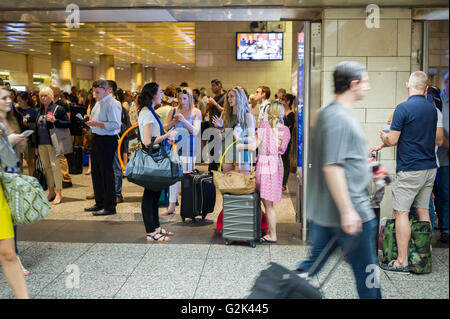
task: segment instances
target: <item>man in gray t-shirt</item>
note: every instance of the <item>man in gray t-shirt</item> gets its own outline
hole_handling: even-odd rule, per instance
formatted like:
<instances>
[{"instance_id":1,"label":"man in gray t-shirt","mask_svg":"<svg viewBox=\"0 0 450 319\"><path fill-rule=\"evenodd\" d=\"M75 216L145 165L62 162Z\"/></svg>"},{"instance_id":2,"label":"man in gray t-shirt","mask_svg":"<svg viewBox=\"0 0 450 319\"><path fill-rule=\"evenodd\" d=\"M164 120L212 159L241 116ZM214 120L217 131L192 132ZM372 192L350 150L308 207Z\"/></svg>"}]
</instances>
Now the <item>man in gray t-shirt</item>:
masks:
<instances>
[{"instance_id":1,"label":"man in gray t-shirt","mask_svg":"<svg viewBox=\"0 0 450 319\"><path fill-rule=\"evenodd\" d=\"M352 267L355 276L358 293L361 298L380 299L381 295L380 280L377 263L375 236L377 229L377 222L369 201L369 194L368 190L370 178L367 151L364 133L361 126L351 111L354 103L363 98L369 89L368 76L363 65L355 62L341 62L337 66L333 74L336 98L334 102L320 109L315 125L311 133L313 138L311 145L311 169L308 174L309 185L306 196L306 214L312 223L311 232L311 237L313 245L309 259L299 264L297 270L301 272L309 272L324 249L333 239L337 239L336 244L327 252L326 259L338 245L348 250L346 256ZM319 272L325 261L324 259L308 276L312 276ZM370 275L371 285L367 284Z\"/></svg>"},{"instance_id":2,"label":"man in gray t-shirt","mask_svg":"<svg viewBox=\"0 0 450 319\"><path fill-rule=\"evenodd\" d=\"M341 227L341 215L327 183L324 167L331 166L341 166L345 174L348 191L351 201L362 222L368 222L376 217L368 199L369 197L368 188L370 180L370 174L367 159L367 151L364 133L360 124L351 112L341 104L335 101L320 109L316 124L312 132L311 155L312 166L309 175L309 186L307 190L307 205L306 210L308 218L315 224L325 227Z\"/></svg>"}]
</instances>

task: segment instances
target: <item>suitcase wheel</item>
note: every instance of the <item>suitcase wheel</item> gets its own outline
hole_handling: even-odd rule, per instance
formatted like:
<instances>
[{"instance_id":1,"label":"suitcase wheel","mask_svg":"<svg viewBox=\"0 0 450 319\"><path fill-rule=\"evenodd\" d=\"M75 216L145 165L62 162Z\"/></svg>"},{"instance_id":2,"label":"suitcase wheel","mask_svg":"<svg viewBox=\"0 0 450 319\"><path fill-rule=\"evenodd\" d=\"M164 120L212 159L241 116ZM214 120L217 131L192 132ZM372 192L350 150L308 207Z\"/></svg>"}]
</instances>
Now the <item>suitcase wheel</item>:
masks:
<instances>
[{"instance_id":1,"label":"suitcase wheel","mask_svg":"<svg viewBox=\"0 0 450 319\"><path fill-rule=\"evenodd\" d=\"M224 239L225 245L227 245L227 247L230 243L228 239Z\"/></svg>"},{"instance_id":2,"label":"suitcase wheel","mask_svg":"<svg viewBox=\"0 0 450 319\"><path fill-rule=\"evenodd\" d=\"M182 219L183 224L185 221L185 217L181 217Z\"/></svg>"},{"instance_id":3,"label":"suitcase wheel","mask_svg":"<svg viewBox=\"0 0 450 319\"><path fill-rule=\"evenodd\" d=\"M254 247L255 249L256 245L255 241L250 241L250 244L253 249Z\"/></svg>"}]
</instances>

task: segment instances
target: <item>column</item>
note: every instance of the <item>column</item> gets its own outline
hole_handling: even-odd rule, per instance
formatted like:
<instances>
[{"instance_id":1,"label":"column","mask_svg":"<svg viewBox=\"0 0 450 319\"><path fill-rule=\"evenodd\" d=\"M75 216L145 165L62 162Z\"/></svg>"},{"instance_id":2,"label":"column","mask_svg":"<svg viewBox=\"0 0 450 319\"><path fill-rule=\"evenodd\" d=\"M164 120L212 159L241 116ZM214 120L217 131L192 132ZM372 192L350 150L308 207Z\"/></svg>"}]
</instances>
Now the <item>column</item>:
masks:
<instances>
[{"instance_id":1,"label":"column","mask_svg":"<svg viewBox=\"0 0 450 319\"><path fill-rule=\"evenodd\" d=\"M33 63L33 57L30 55L26 55L27 76L27 90L29 91L33 90L33 76L34 72Z\"/></svg>"},{"instance_id":2,"label":"column","mask_svg":"<svg viewBox=\"0 0 450 319\"><path fill-rule=\"evenodd\" d=\"M152 67L146 67L145 70L145 76L146 82L156 82L156 68Z\"/></svg>"},{"instance_id":3,"label":"column","mask_svg":"<svg viewBox=\"0 0 450 319\"><path fill-rule=\"evenodd\" d=\"M114 60L114 56L112 55L100 55L99 66L99 78L102 79L107 80L111 80L115 81L115 73Z\"/></svg>"},{"instance_id":4,"label":"column","mask_svg":"<svg viewBox=\"0 0 450 319\"><path fill-rule=\"evenodd\" d=\"M71 83L72 77L72 71L70 55L70 43L66 42L51 42L51 70L52 84L58 85L61 89L65 91L70 92Z\"/></svg>"},{"instance_id":5,"label":"column","mask_svg":"<svg viewBox=\"0 0 450 319\"><path fill-rule=\"evenodd\" d=\"M139 91L142 89L143 83L143 67L141 63L132 63L130 68L131 70L131 91L136 92L134 91Z\"/></svg>"}]
</instances>

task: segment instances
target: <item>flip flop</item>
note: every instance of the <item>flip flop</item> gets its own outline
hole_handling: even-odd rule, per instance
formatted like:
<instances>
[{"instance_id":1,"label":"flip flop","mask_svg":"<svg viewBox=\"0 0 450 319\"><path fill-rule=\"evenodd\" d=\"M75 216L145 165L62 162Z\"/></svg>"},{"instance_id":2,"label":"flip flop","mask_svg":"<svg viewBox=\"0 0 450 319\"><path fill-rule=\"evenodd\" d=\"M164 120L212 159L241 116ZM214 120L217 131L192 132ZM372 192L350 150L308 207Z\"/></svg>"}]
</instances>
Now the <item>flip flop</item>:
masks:
<instances>
[{"instance_id":1,"label":"flip flop","mask_svg":"<svg viewBox=\"0 0 450 319\"><path fill-rule=\"evenodd\" d=\"M393 260L387 264L385 264L381 263L380 266L383 270L395 272L407 274L409 274L409 267L408 265L404 266L394 266L395 260Z\"/></svg>"},{"instance_id":2,"label":"flip flop","mask_svg":"<svg viewBox=\"0 0 450 319\"><path fill-rule=\"evenodd\" d=\"M272 244L276 243L276 241L272 241L265 238L266 237L261 237L259 240L259 241L261 244L268 243L274 243Z\"/></svg>"}]
</instances>

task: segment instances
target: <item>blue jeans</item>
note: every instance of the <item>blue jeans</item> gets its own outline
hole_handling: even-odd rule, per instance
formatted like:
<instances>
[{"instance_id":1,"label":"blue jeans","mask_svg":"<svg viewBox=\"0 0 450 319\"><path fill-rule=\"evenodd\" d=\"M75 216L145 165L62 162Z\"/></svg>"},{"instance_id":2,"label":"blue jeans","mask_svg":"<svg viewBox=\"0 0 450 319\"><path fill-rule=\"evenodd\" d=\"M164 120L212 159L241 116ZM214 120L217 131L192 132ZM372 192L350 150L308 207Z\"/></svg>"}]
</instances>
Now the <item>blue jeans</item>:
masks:
<instances>
[{"instance_id":1,"label":"blue jeans","mask_svg":"<svg viewBox=\"0 0 450 319\"><path fill-rule=\"evenodd\" d=\"M113 166L115 182L115 190L116 196L122 198L122 181L123 175L121 167L119 160L117 151L116 151L114 159Z\"/></svg>"},{"instance_id":2,"label":"blue jeans","mask_svg":"<svg viewBox=\"0 0 450 319\"><path fill-rule=\"evenodd\" d=\"M438 225L441 232L449 233L449 166L443 166L439 168L439 175L437 180L438 190L437 201L437 205L436 209L438 213Z\"/></svg>"},{"instance_id":3,"label":"blue jeans","mask_svg":"<svg viewBox=\"0 0 450 319\"><path fill-rule=\"evenodd\" d=\"M346 256L352 267L356 281L358 294L361 299L381 299L381 288L380 284L374 286L368 287L365 281L370 281L368 276L376 274L376 282L380 283L378 264L377 257L375 253L376 249L375 236L377 225L376 219L363 223L363 230L356 242ZM313 245L311 250L309 259L299 264L297 269L309 270L317 259L325 247L337 233L341 234L337 242L314 272L309 274L311 276L315 275L321 269L337 246L346 247L350 242L353 236L343 233L340 228L328 227L319 226L313 223L311 230ZM374 266L371 268L366 268L370 265Z\"/></svg>"}]
</instances>

